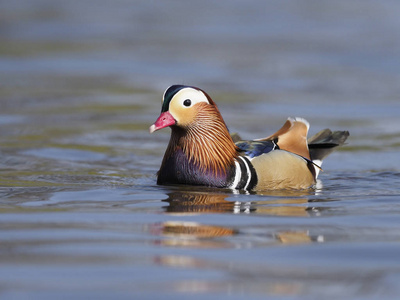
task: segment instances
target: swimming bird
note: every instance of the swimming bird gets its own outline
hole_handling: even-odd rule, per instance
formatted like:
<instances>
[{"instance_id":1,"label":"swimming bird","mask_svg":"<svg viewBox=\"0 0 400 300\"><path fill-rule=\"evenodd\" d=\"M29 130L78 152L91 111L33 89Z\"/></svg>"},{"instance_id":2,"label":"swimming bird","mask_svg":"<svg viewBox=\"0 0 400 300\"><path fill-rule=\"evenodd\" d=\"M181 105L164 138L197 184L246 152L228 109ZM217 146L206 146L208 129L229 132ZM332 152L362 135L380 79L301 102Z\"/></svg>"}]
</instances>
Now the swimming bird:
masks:
<instances>
[{"instance_id":1,"label":"swimming bird","mask_svg":"<svg viewBox=\"0 0 400 300\"><path fill-rule=\"evenodd\" d=\"M234 141L226 125L216 104L206 92L194 86L172 85L163 93L161 114L153 125L149 129L150 133L166 127L171 127L171 136L158 175L157 184L164 185L178 184L195 185L243 190L307 189L314 186L322 164L322 160L338 146L342 146L349 135L348 131L332 131L328 129L323 130L307 140L309 124L304 118L290 117L276 133L264 138L253 140Z\"/></svg>"}]
</instances>

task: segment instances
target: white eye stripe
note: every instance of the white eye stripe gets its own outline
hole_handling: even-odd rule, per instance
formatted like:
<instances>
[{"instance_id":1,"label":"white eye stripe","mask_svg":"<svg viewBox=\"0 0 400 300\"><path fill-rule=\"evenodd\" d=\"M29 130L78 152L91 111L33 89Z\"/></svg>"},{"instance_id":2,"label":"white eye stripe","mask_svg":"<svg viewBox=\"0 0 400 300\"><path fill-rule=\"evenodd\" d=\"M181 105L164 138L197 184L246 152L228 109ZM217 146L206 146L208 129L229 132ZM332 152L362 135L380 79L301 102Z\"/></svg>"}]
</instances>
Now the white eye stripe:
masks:
<instances>
[{"instance_id":1,"label":"white eye stripe","mask_svg":"<svg viewBox=\"0 0 400 300\"><path fill-rule=\"evenodd\" d=\"M184 107L190 107L196 104L201 102L205 102L209 104L209 102L207 98L204 93L199 90L198 90L191 88L183 88L174 95L173 98L174 101L178 101ZM184 105L185 100L189 100L191 101L191 105L187 106Z\"/></svg>"}]
</instances>

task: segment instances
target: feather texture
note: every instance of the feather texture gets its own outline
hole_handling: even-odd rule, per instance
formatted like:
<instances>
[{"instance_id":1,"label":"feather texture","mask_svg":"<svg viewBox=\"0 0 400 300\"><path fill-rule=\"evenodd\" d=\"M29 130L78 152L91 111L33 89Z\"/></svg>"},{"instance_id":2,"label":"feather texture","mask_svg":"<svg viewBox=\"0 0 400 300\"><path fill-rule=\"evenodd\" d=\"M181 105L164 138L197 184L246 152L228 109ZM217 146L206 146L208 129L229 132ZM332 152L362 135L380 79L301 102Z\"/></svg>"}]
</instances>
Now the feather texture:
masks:
<instances>
[{"instance_id":1,"label":"feather texture","mask_svg":"<svg viewBox=\"0 0 400 300\"><path fill-rule=\"evenodd\" d=\"M166 154L168 156L173 154L177 147L181 148L183 152L187 157L190 163L199 166L200 172L213 172L215 176L225 175L229 166L233 166L235 157L237 159L237 151L227 128L216 106L203 103L199 103L196 112L196 116L191 126L181 129L177 126L172 126L171 142Z\"/></svg>"},{"instance_id":2,"label":"feather texture","mask_svg":"<svg viewBox=\"0 0 400 300\"><path fill-rule=\"evenodd\" d=\"M217 110L210 106L199 104L199 109L195 124L188 129L188 139L186 140L184 149L186 149L190 159L197 163L201 164L205 171L210 169L215 171L217 173L225 173L227 167L233 165L234 160L237 156L236 148L231 138L227 128L222 118Z\"/></svg>"}]
</instances>

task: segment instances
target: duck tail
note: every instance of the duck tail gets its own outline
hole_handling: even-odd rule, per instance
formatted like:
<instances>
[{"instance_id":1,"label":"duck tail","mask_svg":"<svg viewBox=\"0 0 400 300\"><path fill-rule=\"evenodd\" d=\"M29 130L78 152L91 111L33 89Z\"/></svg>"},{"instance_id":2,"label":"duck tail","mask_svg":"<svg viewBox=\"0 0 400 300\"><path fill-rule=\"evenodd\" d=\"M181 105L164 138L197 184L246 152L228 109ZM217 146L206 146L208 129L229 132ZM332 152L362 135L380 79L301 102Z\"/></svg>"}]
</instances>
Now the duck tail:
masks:
<instances>
[{"instance_id":1,"label":"duck tail","mask_svg":"<svg viewBox=\"0 0 400 300\"><path fill-rule=\"evenodd\" d=\"M333 132L329 129L324 129L308 139L308 144L311 160L321 168L322 160L335 150L335 148L343 145L348 137L350 135L348 131L335 131Z\"/></svg>"}]
</instances>

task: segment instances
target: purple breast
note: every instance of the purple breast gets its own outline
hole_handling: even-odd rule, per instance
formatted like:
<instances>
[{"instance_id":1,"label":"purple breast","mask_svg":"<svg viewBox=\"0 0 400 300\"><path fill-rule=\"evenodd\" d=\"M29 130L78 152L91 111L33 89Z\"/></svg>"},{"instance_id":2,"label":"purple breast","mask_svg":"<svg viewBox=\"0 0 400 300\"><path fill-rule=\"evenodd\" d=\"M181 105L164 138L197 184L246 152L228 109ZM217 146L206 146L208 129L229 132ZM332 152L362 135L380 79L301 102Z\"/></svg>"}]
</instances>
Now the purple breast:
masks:
<instances>
[{"instance_id":1,"label":"purple breast","mask_svg":"<svg viewBox=\"0 0 400 300\"><path fill-rule=\"evenodd\" d=\"M159 171L158 176L157 184L163 185L168 184L178 184L199 185L213 187L227 187L234 176L234 168L230 168L225 174L217 174L212 170L207 170L205 171L201 169L200 165L190 162L182 150L177 150L174 154L167 158Z\"/></svg>"}]
</instances>

